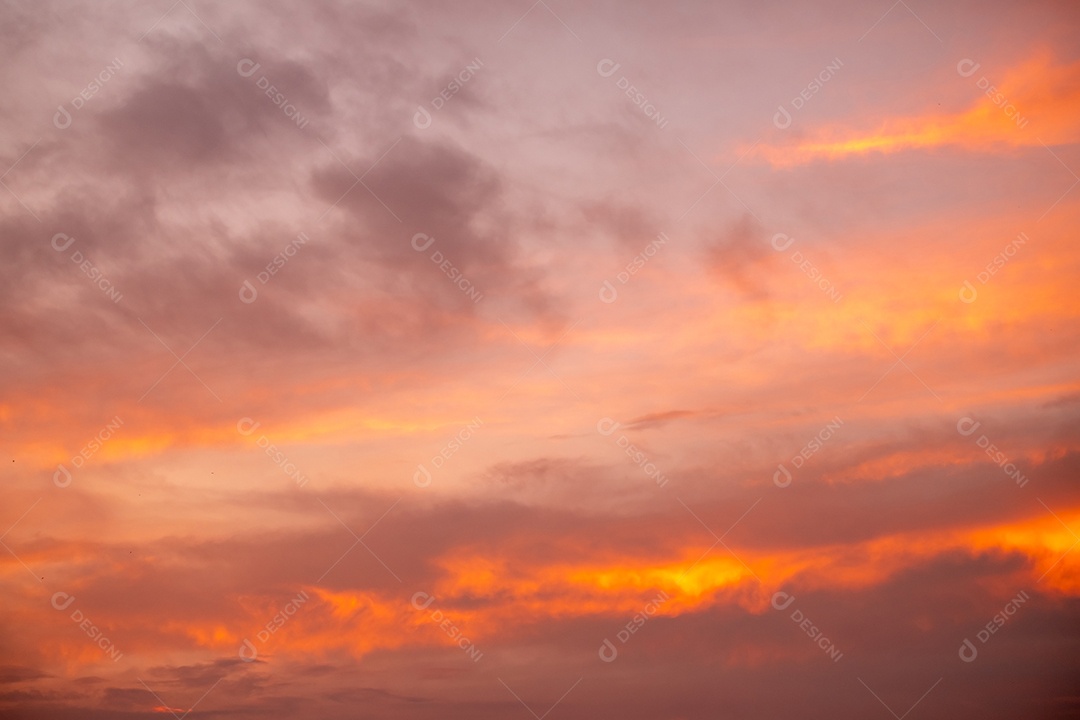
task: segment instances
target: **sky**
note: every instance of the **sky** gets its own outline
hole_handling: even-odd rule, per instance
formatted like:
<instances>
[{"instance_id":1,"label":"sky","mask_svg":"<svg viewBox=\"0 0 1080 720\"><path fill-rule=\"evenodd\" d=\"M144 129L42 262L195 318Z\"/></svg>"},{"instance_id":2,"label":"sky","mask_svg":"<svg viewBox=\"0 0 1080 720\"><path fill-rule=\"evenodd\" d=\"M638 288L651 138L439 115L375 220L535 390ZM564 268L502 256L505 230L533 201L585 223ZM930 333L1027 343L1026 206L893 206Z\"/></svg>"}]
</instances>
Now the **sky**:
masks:
<instances>
[{"instance_id":1,"label":"sky","mask_svg":"<svg viewBox=\"0 0 1080 720\"><path fill-rule=\"evenodd\" d=\"M588 719L671 720L813 717L910 720L1080 717L1080 293L1080 7L1070 2L878 0L613 2L609 0L334 2L7 0L0 5L0 370L0 718L67 720L182 718Z\"/></svg>"}]
</instances>

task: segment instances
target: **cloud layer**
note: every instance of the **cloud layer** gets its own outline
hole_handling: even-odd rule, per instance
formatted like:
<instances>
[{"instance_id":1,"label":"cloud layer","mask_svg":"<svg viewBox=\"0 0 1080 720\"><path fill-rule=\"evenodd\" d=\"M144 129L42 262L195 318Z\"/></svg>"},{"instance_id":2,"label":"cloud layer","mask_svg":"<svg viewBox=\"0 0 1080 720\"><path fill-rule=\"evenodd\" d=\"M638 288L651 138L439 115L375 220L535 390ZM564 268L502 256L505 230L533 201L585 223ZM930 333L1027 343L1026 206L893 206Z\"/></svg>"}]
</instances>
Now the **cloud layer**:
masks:
<instances>
[{"instance_id":1,"label":"cloud layer","mask_svg":"<svg viewBox=\"0 0 1080 720\"><path fill-rule=\"evenodd\" d=\"M0 421L8 454L0 468L0 716L16 718L289 717L668 718L1075 716L1080 665L1080 465L1077 298L1080 143L1078 13L1060 3L872 6L844 1L804 5L566 3L220 4L183 0L172 6L130 2L9 4L0 10L4 132L0 137L1 356Z\"/></svg>"}]
</instances>

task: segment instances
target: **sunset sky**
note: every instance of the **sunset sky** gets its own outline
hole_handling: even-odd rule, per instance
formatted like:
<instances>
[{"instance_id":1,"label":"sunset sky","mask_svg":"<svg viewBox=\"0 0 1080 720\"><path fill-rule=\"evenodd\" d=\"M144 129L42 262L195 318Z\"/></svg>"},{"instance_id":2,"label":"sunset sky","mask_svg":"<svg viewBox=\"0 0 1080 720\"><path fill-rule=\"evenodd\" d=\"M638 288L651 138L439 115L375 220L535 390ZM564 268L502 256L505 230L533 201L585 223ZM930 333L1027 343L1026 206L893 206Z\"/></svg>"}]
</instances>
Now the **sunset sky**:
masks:
<instances>
[{"instance_id":1,"label":"sunset sky","mask_svg":"<svg viewBox=\"0 0 1080 720\"><path fill-rule=\"evenodd\" d=\"M71 720L171 718L581 720L1078 718L1080 708L1080 5L1070 2L704 2L527 1L281 2L7 0L0 5L0 241L3 251L0 327L0 718Z\"/></svg>"}]
</instances>

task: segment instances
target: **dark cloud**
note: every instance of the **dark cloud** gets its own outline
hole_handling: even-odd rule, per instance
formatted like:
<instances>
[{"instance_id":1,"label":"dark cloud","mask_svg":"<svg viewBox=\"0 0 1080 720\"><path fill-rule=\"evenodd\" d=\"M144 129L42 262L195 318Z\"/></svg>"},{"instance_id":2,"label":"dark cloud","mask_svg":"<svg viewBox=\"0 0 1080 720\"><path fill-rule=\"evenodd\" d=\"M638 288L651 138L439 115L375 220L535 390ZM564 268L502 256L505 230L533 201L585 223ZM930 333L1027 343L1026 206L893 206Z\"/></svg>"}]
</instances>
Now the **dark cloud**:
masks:
<instances>
[{"instance_id":1,"label":"dark cloud","mask_svg":"<svg viewBox=\"0 0 1080 720\"><path fill-rule=\"evenodd\" d=\"M750 299L761 300L768 298L768 288L772 281L768 276L777 271L779 264L776 260L779 254L770 245L771 236L750 214L744 214L739 220L731 225L718 237L706 243L706 263L717 275Z\"/></svg>"},{"instance_id":2,"label":"dark cloud","mask_svg":"<svg viewBox=\"0 0 1080 720\"><path fill-rule=\"evenodd\" d=\"M699 414L697 411L678 410L672 410L663 412L651 413L629 420L626 424L627 429L642 430L661 427L671 421L689 417L693 417Z\"/></svg>"}]
</instances>

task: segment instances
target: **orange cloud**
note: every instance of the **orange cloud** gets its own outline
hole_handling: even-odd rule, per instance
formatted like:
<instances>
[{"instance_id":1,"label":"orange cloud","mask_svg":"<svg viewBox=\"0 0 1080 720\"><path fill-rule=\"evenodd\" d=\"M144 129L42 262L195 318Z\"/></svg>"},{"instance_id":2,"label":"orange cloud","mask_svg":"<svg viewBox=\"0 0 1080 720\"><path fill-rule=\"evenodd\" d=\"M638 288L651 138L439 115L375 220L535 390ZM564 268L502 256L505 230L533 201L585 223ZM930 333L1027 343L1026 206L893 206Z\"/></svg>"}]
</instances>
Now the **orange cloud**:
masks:
<instances>
[{"instance_id":1,"label":"orange cloud","mask_svg":"<svg viewBox=\"0 0 1080 720\"><path fill-rule=\"evenodd\" d=\"M885 118L874 132L862 132L846 127L824 128L813 137L794 146L761 146L759 151L773 166L792 166L820 159L833 160L876 152L886 154L910 149L952 146L972 151L986 151L998 146L1015 147L1066 144L1080 142L1080 61L1057 66L1048 53L1043 53L1006 73L997 84L980 64L965 59L956 68L964 82L971 83L970 91L982 93L975 105L961 114L928 114L911 117Z\"/></svg>"},{"instance_id":2,"label":"orange cloud","mask_svg":"<svg viewBox=\"0 0 1080 720\"><path fill-rule=\"evenodd\" d=\"M734 606L757 615L768 611L771 594L780 588L861 591L881 585L902 572L948 554L1019 554L1028 558L1026 568L999 580L1005 588L1019 582L1040 591L1080 597L1080 551L1075 533L1080 530L1080 508L1056 508L1057 518L1048 512L1025 520L981 527L898 533L856 543L765 551L735 547L738 559L721 547L687 544L662 557L596 555L573 563L556 561L526 565L513 553L458 554L440 563L445 575L423 594L434 599L429 606L417 607L411 588L404 593L307 587L302 590L307 599L276 623L283 606L280 597L242 596L226 610L196 621L182 620L153 627L153 615L147 616L145 625L127 612L94 610L94 621L110 631L126 628L118 638L126 654L157 652L165 641L173 654L206 647L234 657L245 637L256 643L260 658L323 656L340 650L359 658L374 651L410 647L454 647L465 637L483 653L486 643L494 644L549 621L584 617L626 619L646 611L651 615L674 617L720 606ZM50 629L50 640L40 651L58 665L90 667L104 662L100 649L67 624L51 625L56 613L44 602L23 620ZM456 630L452 635L439 623L446 618Z\"/></svg>"}]
</instances>

